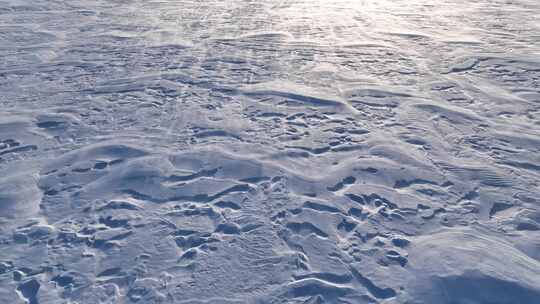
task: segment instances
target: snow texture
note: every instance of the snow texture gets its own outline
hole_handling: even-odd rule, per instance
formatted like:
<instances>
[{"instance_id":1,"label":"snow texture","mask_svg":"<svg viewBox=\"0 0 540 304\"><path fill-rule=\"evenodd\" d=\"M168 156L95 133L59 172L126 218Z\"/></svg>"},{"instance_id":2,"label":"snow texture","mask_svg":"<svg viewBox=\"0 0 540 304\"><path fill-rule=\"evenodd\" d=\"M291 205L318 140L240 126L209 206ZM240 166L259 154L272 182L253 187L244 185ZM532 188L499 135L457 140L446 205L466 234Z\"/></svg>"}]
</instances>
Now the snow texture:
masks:
<instances>
[{"instance_id":1,"label":"snow texture","mask_svg":"<svg viewBox=\"0 0 540 304\"><path fill-rule=\"evenodd\" d=\"M540 3L536 0L256 0L1 0L0 5L0 304L97 303L274 304L281 303L540 304Z\"/></svg>"}]
</instances>

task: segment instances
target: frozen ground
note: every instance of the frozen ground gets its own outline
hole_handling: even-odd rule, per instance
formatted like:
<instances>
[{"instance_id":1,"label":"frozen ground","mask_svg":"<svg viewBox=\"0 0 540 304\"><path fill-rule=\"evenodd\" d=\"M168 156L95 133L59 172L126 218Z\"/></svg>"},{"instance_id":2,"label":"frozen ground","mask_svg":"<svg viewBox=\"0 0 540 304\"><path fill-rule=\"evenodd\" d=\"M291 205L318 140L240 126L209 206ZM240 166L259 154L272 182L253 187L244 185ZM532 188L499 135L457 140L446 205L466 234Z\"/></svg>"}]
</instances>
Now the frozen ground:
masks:
<instances>
[{"instance_id":1,"label":"frozen ground","mask_svg":"<svg viewBox=\"0 0 540 304\"><path fill-rule=\"evenodd\" d=\"M129 0L2 0L0 8L0 303L220 303L386 303L465 304L540 303L540 3L535 0L283 0L157 1Z\"/></svg>"}]
</instances>

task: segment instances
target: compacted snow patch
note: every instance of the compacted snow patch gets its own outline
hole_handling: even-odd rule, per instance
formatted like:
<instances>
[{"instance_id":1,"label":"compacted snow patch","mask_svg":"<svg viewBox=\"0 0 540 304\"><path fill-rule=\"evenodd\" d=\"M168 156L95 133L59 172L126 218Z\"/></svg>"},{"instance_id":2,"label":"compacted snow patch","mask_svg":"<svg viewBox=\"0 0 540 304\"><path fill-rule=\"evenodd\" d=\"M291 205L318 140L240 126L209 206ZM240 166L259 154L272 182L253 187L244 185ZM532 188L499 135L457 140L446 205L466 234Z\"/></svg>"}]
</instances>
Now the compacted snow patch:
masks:
<instances>
[{"instance_id":1,"label":"compacted snow patch","mask_svg":"<svg viewBox=\"0 0 540 304\"><path fill-rule=\"evenodd\" d=\"M409 286L412 303L533 303L540 298L540 287L537 282L540 277L540 262L529 257L504 241L494 237L488 237L472 229L457 229L445 231L417 239L413 248L409 251L411 271L416 277Z\"/></svg>"}]
</instances>

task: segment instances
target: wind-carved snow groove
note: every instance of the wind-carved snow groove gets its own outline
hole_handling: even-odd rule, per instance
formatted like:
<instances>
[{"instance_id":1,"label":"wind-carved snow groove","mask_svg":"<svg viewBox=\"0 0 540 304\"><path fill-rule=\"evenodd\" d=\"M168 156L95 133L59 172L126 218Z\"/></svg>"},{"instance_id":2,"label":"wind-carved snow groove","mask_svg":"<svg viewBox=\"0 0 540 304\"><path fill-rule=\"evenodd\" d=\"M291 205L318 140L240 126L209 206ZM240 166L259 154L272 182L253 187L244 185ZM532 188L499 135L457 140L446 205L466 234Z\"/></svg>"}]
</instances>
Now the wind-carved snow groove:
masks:
<instances>
[{"instance_id":1,"label":"wind-carved snow groove","mask_svg":"<svg viewBox=\"0 0 540 304\"><path fill-rule=\"evenodd\" d=\"M394 188L404 188L409 187L412 185L437 185L437 183L429 180L419 179L413 179L411 180L399 180L395 182Z\"/></svg>"},{"instance_id":2,"label":"wind-carved snow groove","mask_svg":"<svg viewBox=\"0 0 540 304\"><path fill-rule=\"evenodd\" d=\"M350 112L355 113L358 111L340 97L330 95L325 93L313 94L313 89L296 84L284 82L270 82L268 83L263 83L242 88L239 92L247 96L262 97L268 96L281 97L287 99L294 100L307 105L319 107L324 107L343 108Z\"/></svg>"},{"instance_id":3,"label":"wind-carved snow groove","mask_svg":"<svg viewBox=\"0 0 540 304\"><path fill-rule=\"evenodd\" d=\"M347 286L343 286L338 284L334 284L326 281L314 278L307 278L301 280L295 281L287 285L287 294L294 298L310 296L321 295L325 295L326 298L332 299L336 299L354 291L352 288Z\"/></svg>"},{"instance_id":4,"label":"wind-carved snow groove","mask_svg":"<svg viewBox=\"0 0 540 304\"><path fill-rule=\"evenodd\" d=\"M196 138L201 138L218 137L231 138L239 140L242 140L241 136L222 130L211 130L207 131L204 131L195 133L193 136Z\"/></svg>"},{"instance_id":5,"label":"wind-carved snow groove","mask_svg":"<svg viewBox=\"0 0 540 304\"><path fill-rule=\"evenodd\" d=\"M315 202L311 201L306 201L302 206L303 208L307 208L312 209L317 211L335 213L342 213L342 211L336 207L331 206Z\"/></svg>"},{"instance_id":6,"label":"wind-carved snow groove","mask_svg":"<svg viewBox=\"0 0 540 304\"><path fill-rule=\"evenodd\" d=\"M186 175L180 175L174 174L167 178L168 181L175 182L183 182L193 180L202 177L213 177L217 173L219 169L215 168L217 169L204 170L192 174Z\"/></svg>"},{"instance_id":7,"label":"wind-carved snow groove","mask_svg":"<svg viewBox=\"0 0 540 304\"><path fill-rule=\"evenodd\" d=\"M351 267L351 272L353 275L358 281L361 284L375 297L379 299L384 299L391 298L396 296L396 292L393 289L389 288L381 288L377 286L371 281L367 278L365 277L353 267Z\"/></svg>"},{"instance_id":8,"label":"wind-carved snow groove","mask_svg":"<svg viewBox=\"0 0 540 304\"><path fill-rule=\"evenodd\" d=\"M356 178L352 176L350 176L343 179L343 180L339 182L336 185L326 188L330 191L335 192L339 191L343 189L347 186L355 183L356 182Z\"/></svg>"},{"instance_id":9,"label":"wind-carved snow groove","mask_svg":"<svg viewBox=\"0 0 540 304\"><path fill-rule=\"evenodd\" d=\"M447 164L441 164L444 169L448 170L452 174L454 174L462 178L466 178L477 181L484 185L498 187L510 187L513 183L511 179L505 175L497 172L492 169L488 169L471 167L459 167Z\"/></svg>"},{"instance_id":10,"label":"wind-carved snow groove","mask_svg":"<svg viewBox=\"0 0 540 304\"><path fill-rule=\"evenodd\" d=\"M293 232L299 234L306 234L313 233L319 236L325 238L329 235L311 223L309 222L290 222L286 224L286 227L292 231Z\"/></svg>"},{"instance_id":11,"label":"wind-carved snow groove","mask_svg":"<svg viewBox=\"0 0 540 304\"><path fill-rule=\"evenodd\" d=\"M127 189L120 191L123 193L128 194L136 199L148 201L156 203L164 203L172 201L185 201L206 202L210 202L216 200L225 195L236 192L247 192L252 188L248 185L244 184L242 185L236 185L217 193L213 195L205 194L200 194L192 196L185 196L181 195L168 197L164 198L160 198L154 197L150 195L144 194L132 189Z\"/></svg>"}]
</instances>

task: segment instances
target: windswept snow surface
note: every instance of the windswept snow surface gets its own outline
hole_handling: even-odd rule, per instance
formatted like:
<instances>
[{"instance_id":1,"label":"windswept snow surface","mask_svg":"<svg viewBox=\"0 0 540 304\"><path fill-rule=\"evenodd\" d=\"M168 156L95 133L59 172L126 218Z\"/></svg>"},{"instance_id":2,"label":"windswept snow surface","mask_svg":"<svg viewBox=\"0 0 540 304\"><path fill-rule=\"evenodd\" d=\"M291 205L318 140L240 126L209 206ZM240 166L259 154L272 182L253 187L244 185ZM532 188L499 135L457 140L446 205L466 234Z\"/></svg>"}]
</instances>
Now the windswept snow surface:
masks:
<instances>
[{"instance_id":1,"label":"windswept snow surface","mask_svg":"<svg viewBox=\"0 0 540 304\"><path fill-rule=\"evenodd\" d=\"M540 304L540 3L536 0L197 0L1 0L0 5L0 304L93 303L191 303L195 304L280 303Z\"/></svg>"}]
</instances>

